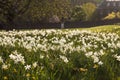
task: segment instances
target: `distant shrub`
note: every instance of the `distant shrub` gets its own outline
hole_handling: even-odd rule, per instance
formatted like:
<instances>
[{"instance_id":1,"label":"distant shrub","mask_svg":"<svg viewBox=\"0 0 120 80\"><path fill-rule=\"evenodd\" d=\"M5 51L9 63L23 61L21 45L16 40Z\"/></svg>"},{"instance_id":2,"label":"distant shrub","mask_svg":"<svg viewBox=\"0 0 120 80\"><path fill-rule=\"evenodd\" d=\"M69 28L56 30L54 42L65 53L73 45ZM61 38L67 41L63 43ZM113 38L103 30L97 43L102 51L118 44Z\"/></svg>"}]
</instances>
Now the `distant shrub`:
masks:
<instances>
[{"instance_id":1,"label":"distant shrub","mask_svg":"<svg viewBox=\"0 0 120 80\"><path fill-rule=\"evenodd\" d=\"M110 13L105 17L104 16L103 20L109 19L113 19L116 18L116 14L117 13L114 12Z\"/></svg>"},{"instance_id":2,"label":"distant shrub","mask_svg":"<svg viewBox=\"0 0 120 80\"><path fill-rule=\"evenodd\" d=\"M82 6L75 6L75 8L73 8L71 16L73 21L83 21L85 18L85 14L81 7Z\"/></svg>"},{"instance_id":3,"label":"distant shrub","mask_svg":"<svg viewBox=\"0 0 120 80\"><path fill-rule=\"evenodd\" d=\"M120 12L113 12L109 13L105 18L104 16L103 20L110 19L116 19L114 18L119 19L120 19Z\"/></svg>"},{"instance_id":4,"label":"distant shrub","mask_svg":"<svg viewBox=\"0 0 120 80\"><path fill-rule=\"evenodd\" d=\"M117 18L120 18L120 12L117 12L116 14Z\"/></svg>"},{"instance_id":5,"label":"distant shrub","mask_svg":"<svg viewBox=\"0 0 120 80\"><path fill-rule=\"evenodd\" d=\"M93 3L89 3L91 2L84 4L82 5L82 9L84 12L86 16L85 15L85 20L91 20L92 17L94 12L95 12L96 8L96 5Z\"/></svg>"},{"instance_id":6,"label":"distant shrub","mask_svg":"<svg viewBox=\"0 0 120 80\"><path fill-rule=\"evenodd\" d=\"M72 20L76 20L85 21L91 20L92 17L94 12L96 9L96 5L92 3L86 3L81 6L75 6L75 8L73 8L72 14L71 18L72 16Z\"/></svg>"}]
</instances>

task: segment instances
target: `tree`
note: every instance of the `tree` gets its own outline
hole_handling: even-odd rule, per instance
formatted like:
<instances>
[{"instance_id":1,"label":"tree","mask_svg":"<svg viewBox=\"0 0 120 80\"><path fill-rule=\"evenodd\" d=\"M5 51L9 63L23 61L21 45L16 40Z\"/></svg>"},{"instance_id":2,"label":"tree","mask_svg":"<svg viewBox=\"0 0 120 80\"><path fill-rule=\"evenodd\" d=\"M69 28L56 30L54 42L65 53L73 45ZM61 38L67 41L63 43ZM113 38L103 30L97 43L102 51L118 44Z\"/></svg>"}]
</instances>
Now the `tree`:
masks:
<instances>
[{"instance_id":1,"label":"tree","mask_svg":"<svg viewBox=\"0 0 120 80\"><path fill-rule=\"evenodd\" d=\"M96 5L92 3L85 3L87 4L83 4L82 7L83 10L86 15L86 19L84 20L91 20L93 14L96 9Z\"/></svg>"},{"instance_id":2,"label":"tree","mask_svg":"<svg viewBox=\"0 0 120 80\"><path fill-rule=\"evenodd\" d=\"M36 21L44 22L48 22L51 17L56 16L58 16L61 20L62 17L67 18L69 17L70 9L70 1L68 0L33 0L29 10L27 14L25 15L31 16L31 20Z\"/></svg>"},{"instance_id":3,"label":"tree","mask_svg":"<svg viewBox=\"0 0 120 80\"><path fill-rule=\"evenodd\" d=\"M31 2L31 0L0 0L0 21L6 24L6 26L12 27L13 25L14 27L14 22L15 18L17 18L19 16L23 15L28 9Z\"/></svg>"}]
</instances>

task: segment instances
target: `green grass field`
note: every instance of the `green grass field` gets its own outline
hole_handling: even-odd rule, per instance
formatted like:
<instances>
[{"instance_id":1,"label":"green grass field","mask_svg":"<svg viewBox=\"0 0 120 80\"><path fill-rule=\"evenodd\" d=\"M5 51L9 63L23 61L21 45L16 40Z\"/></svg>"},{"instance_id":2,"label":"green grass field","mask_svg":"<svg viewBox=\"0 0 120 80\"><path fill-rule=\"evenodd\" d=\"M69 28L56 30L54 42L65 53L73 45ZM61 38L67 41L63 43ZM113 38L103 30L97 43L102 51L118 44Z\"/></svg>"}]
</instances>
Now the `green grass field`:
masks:
<instances>
[{"instance_id":1,"label":"green grass field","mask_svg":"<svg viewBox=\"0 0 120 80\"><path fill-rule=\"evenodd\" d=\"M0 79L3 80L120 80L120 49L120 26L118 25L108 25L106 26L101 26L90 28L67 29L57 29L35 30L25 30L15 31L17 30L11 31L0 31Z\"/></svg>"}]
</instances>

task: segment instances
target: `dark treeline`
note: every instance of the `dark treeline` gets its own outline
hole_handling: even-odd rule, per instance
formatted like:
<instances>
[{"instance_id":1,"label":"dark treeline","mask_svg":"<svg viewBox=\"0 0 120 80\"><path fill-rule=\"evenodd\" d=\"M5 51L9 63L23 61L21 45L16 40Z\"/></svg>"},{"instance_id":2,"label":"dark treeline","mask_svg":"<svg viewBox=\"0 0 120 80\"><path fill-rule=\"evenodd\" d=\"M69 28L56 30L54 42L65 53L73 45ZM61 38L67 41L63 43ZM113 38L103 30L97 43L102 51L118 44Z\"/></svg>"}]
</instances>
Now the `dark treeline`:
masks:
<instances>
[{"instance_id":1,"label":"dark treeline","mask_svg":"<svg viewBox=\"0 0 120 80\"><path fill-rule=\"evenodd\" d=\"M85 21L81 22L81 21L70 22L66 22L65 21L64 26L65 30L67 28L88 28L98 26L105 25L118 24L120 21L120 19L114 19L110 20L106 20L94 21ZM15 30L24 29L61 29L61 23L47 23L33 22L27 22L25 23L17 23L14 25L15 26L11 28L13 29L17 29ZM9 28L4 25L3 26L0 22L0 29L9 30L11 29Z\"/></svg>"},{"instance_id":2,"label":"dark treeline","mask_svg":"<svg viewBox=\"0 0 120 80\"><path fill-rule=\"evenodd\" d=\"M96 16L94 14L97 9L99 4L105 0L0 0L0 23L1 29L4 25L5 27L3 28L12 29L16 27L23 28L23 26L28 26L28 29L32 24L35 28L36 27L35 25L40 24L49 24L43 27L47 28L45 27L50 28L48 27L52 24L56 24L56 28L57 27L59 23L64 22L70 22L69 24L67 23L65 24L71 26L73 24L73 23L77 25L77 24L85 22L91 22L96 20L94 19ZM104 19L109 19L109 14L107 18ZM103 20L104 18L100 19ZM74 23L77 22L79 23ZM71 25L69 25L70 23ZM84 24L83 26L85 26Z\"/></svg>"}]
</instances>

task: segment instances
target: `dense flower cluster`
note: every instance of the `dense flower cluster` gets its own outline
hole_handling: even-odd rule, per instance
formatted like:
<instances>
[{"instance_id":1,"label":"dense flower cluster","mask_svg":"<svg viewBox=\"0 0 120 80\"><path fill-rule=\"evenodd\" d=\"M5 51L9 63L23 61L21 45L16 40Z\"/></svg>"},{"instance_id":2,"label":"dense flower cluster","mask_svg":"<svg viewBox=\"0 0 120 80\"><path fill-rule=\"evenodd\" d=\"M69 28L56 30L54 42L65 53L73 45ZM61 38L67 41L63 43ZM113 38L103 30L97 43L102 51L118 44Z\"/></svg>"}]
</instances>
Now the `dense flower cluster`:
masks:
<instances>
[{"instance_id":1,"label":"dense flower cluster","mask_svg":"<svg viewBox=\"0 0 120 80\"><path fill-rule=\"evenodd\" d=\"M18 62L22 62L20 63L25 64L24 56L22 56L22 55L17 53L17 51L16 51L12 53L14 53L15 54L11 54L9 55L10 59L11 59L17 64Z\"/></svg>"}]
</instances>

